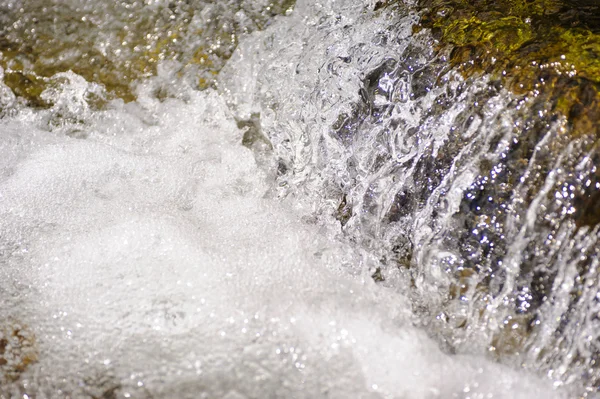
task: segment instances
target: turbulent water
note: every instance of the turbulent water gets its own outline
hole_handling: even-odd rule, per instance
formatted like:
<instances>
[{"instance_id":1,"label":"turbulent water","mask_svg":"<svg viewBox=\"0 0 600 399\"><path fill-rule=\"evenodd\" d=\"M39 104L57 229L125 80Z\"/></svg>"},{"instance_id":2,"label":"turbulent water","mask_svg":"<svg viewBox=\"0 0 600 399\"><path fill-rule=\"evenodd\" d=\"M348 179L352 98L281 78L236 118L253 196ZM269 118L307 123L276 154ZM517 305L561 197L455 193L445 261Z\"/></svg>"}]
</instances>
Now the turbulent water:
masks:
<instances>
[{"instance_id":1,"label":"turbulent water","mask_svg":"<svg viewBox=\"0 0 600 399\"><path fill-rule=\"evenodd\" d=\"M435 41L429 30L413 31L419 16L410 3L380 9L379 4L347 0L301 1L282 15L252 20L251 1L217 7L208 1L198 13L157 2L131 3L129 7L77 2L77 19L95 17L104 37L91 47L105 57L110 77L124 65L132 82L111 87L130 103L106 93L109 83L86 71L90 63L44 77L39 101L0 85L0 397L53 397L327 398L511 398L595 396L597 388L597 225L574 222L576 193L599 184L594 164L595 147L583 137L566 140L566 120L552 117L534 99L515 95L481 75L467 80L448 66L445 52L434 51ZM135 69L125 60L134 50L124 26L164 15L185 32L162 57L143 56L146 67ZM218 51L214 31L199 32L223 8L237 36ZM7 2L3 9L28 15L6 33L18 42L40 9ZM190 64L199 48L214 48L200 59L212 60L209 70ZM523 143L519 131L542 125L540 136ZM197 76L216 76L213 84L198 84ZM14 74L15 62L10 60L2 74ZM52 65L52 57L42 52L44 65ZM160 35L144 42L157 45Z\"/></svg>"}]
</instances>

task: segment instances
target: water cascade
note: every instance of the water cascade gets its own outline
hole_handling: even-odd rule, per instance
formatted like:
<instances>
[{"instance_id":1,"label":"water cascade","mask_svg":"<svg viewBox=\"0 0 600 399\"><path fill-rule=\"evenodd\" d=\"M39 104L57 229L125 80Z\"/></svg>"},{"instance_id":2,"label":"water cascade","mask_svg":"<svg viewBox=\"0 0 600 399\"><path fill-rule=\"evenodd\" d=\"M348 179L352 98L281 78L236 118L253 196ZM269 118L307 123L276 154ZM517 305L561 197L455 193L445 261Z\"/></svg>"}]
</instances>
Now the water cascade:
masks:
<instances>
[{"instance_id":1,"label":"water cascade","mask_svg":"<svg viewBox=\"0 0 600 399\"><path fill-rule=\"evenodd\" d=\"M600 378L598 336L600 185L598 137L600 126L598 6L583 0L497 1L378 1L332 0L196 2L178 1L6 1L1 2L0 92L0 398L88 397L93 398L468 398L597 397Z\"/></svg>"}]
</instances>

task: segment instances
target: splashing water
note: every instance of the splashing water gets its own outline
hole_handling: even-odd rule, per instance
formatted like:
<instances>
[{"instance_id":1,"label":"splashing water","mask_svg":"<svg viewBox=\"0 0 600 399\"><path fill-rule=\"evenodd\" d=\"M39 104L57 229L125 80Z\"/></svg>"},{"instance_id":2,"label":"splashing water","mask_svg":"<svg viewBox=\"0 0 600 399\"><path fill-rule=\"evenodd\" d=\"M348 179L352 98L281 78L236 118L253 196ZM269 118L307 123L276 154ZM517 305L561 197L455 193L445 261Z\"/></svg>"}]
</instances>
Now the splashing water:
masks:
<instances>
[{"instance_id":1,"label":"splashing water","mask_svg":"<svg viewBox=\"0 0 600 399\"><path fill-rule=\"evenodd\" d=\"M522 380L516 373L479 358L445 356L425 334L412 327L405 297L379 288L358 270L354 279L346 272L374 262L367 255L334 240L328 233L301 221L293 204L263 198L269 183L255 163L251 152L240 145L241 133L221 98L213 92L189 92L188 103L174 99L163 103L147 98L146 109L134 104L88 115L85 141L34 127L48 116L41 111L3 122L2 230L3 234L3 334L6 340L23 330L27 337L3 348L4 395L74 396L255 397L319 397L444 396L465 391L527 397L543 387L533 379ZM72 76L69 86L76 92L85 92L85 82Z\"/></svg>"},{"instance_id":2,"label":"splashing water","mask_svg":"<svg viewBox=\"0 0 600 399\"><path fill-rule=\"evenodd\" d=\"M72 71L53 73L40 96L44 109L21 103L6 85L0 88L4 116L0 123L0 274L0 397L34 397L375 398L501 398L562 397L595 384L594 288L597 228L570 220L571 193L596 183L592 147L585 139L561 140L567 122L531 110L536 101L520 98L481 76L468 81L447 67L443 53L433 52L430 32L412 33L419 16L407 5L373 12L374 5L348 1L298 2L290 16L273 18L265 30L247 35L219 75L216 89L196 91L197 83L181 72L185 60L158 63L157 72L132 88L136 101L109 100L100 108L91 99L104 96L105 87ZM519 129L526 124L546 123L536 142L520 143ZM186 51L193 48L193 36L186 36ZM570 293L581 283L581 293L574 299Z\"/></svg>"},{"instance_id":3,"label":"splashing water","mask_svg":"<svg viewBox=\"0 0 600 399\"><path fill-rule=\"evenodd\" d=\"M371 270L374 279L389 287L410 291L411 304L423 325L451 351L485 351L505 362L547 372L556 385L583 383L585 396L597 391L598 375L597 298L598 227L596 217L597 188L597 148L594 136L570 136L568 121L551 112L552 107L534 94L517 96L486 75L466 79L447 65L448 53L434 50L436 42L429 31L413 32L419 17L408 6L366 14L360 5L333 2L315 17L311 5L298 4L294 18L302 23L283 24L242 44L237 56L255 67L241 76L233 61L222 74L224 90L240 117L260 114L263 131L272 140L279 166L278 195L308 202L309 214L321 223L341 222L341 236L365 249L381 262ZM286 81L284 91L278 82Z\"/></svg>"}]
</instances>

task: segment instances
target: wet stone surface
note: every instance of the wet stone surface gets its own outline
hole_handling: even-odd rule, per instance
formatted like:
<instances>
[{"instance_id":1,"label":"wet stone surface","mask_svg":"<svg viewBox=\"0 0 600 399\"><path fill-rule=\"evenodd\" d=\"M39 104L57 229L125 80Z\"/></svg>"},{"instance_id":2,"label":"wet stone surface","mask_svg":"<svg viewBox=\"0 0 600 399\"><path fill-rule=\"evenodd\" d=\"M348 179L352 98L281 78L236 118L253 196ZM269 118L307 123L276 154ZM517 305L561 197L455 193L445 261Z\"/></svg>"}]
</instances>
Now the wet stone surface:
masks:
<instances>
[{"instance_id":1,"label":"wet stone surface","mask_svg":"<svg viewBox=\"0 0 600 399\"><path fill-rule=\"evenodd\" d=\"M4 70L4 83L30 106L41 107L50 105L40 96L50 83L50 78L57 73L71 70L87 80L104 86L111 97L121 98L126 102L136 99L135 82L155 75L158 62L173 61L178 64L178 74L188 80L193 87L206 88L212 84L215 76L235 49L239 36L266 27L274 16L291 12L294 2L289 0L263 1L255 2L240 0L225 2L205 1L201 2L173 1L126 1L81 2L77 1L5 1L0 3L0 65Z\"/></svg>"},{"instance_id":2,"label":"wet stone surface","mask_svg":"<svg viewBox=\"0 0 600 399\"><path fill-rule=\"evenodd\" d=\"M26 327L13 320L8 320L0 329L0 385L7 385L12 382L17 381L30 365L36 362L39 354L36 345L35 335Z\"/></svg>"}]
</instances>

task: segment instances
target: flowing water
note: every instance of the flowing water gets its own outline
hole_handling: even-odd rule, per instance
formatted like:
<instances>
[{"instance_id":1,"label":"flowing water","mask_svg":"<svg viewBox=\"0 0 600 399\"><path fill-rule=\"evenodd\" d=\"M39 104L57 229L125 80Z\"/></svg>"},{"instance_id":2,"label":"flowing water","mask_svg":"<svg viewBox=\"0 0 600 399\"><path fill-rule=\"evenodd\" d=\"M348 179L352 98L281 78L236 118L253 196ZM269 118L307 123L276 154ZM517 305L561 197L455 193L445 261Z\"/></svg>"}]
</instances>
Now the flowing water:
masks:
<instances>
[{"instance_id":1,"label":"flowing water","mask_svg":"<svg viewBox=\"0 0 600 399\"><path fill-rule=\"evenodd\" d=\"M517 94L485 73L467 77L450 64L451 52L439 49L435 31L415 28L421 17L417 4L337 0L285 2L92 2L73 0L66 2L2 2L0 162L0 398L135 398L166 397L219 398L502 398L597 397L600 372L598 365L598 206L600 183L597 146L593 136L570 134L571 124L536 94Z\"/></svg>"}]
</instances>

